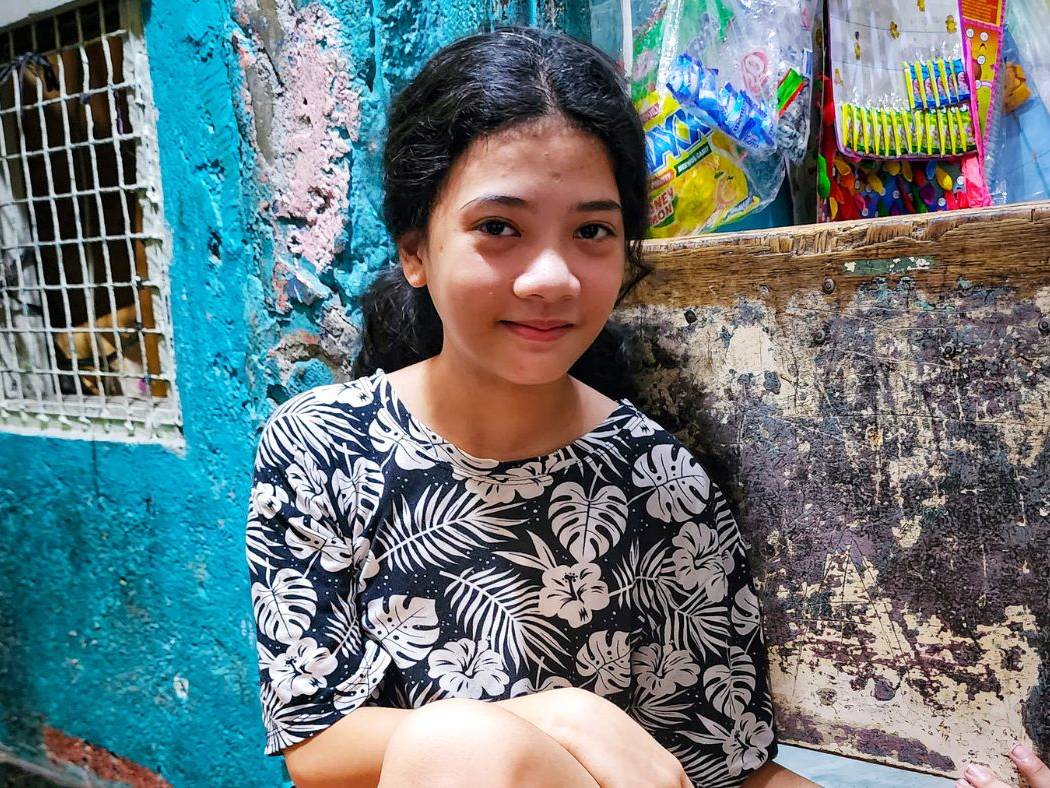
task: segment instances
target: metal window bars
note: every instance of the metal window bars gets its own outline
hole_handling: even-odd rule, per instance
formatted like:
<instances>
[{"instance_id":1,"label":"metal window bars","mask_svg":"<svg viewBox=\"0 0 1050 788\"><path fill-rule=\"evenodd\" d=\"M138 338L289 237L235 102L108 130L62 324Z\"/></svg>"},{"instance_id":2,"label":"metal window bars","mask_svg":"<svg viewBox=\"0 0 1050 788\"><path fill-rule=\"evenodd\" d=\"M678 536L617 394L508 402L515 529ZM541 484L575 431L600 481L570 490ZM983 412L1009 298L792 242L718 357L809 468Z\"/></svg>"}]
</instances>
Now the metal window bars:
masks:
<instances>
[{"instance_id":1,"label":"metal window bars","mask_svg":"<svg viewBox=\"0 0 1050 788\"><path fill-rule=\"evenodd\" d=\"M154 110L138 0L95 0L0 31L0 431L181 444L181 418L176 394L167 269L168 244L163 224Z\"/></svg>"}]
</instances>

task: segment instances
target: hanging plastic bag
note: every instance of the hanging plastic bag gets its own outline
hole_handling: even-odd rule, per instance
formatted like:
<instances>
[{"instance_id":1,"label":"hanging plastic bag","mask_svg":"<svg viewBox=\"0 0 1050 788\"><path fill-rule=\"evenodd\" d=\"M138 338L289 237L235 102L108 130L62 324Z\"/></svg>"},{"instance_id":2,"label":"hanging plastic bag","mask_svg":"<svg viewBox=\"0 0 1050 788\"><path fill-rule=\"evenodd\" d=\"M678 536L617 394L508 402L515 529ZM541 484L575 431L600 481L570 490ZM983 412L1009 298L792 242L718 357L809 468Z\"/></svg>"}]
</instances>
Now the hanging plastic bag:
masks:
<instances>
[{"instance_id":1,"label":"hanging plastic bag","mask_svg":"<svg viewBox=\"0 0 1050 788\"><path fill-rule=\"evenodd\" d=\"M645 127L650 183L651 237L669 237L706 231L736 220L768 204L775 198L785 175L785 156L795 161L803 155L808 135L808 106L812 67L809 25L811 0L801 3L784 0L669 0L649 9L645 23L633 30L623 63L631 69L633 97ZM629 28L634 7L624 0L623 30Z\"/></svg>"}]
</instances>

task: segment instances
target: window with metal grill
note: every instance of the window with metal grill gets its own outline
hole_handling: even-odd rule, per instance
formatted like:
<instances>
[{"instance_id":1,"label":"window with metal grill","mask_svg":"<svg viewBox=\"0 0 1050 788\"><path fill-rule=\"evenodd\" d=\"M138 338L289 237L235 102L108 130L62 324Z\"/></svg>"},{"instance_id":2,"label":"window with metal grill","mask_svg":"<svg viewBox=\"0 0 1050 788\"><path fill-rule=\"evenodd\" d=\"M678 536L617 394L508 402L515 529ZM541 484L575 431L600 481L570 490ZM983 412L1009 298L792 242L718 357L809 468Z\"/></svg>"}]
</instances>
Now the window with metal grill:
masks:
<instances>
[{"instance_id":1,"label":"window with metal grill","mask_svg":"<svg viewBox=\"0 0 1050 788\"><path fill-rule=\"evenodd\" d=\"M168 245L163 228L154 112L138 2L103 0L72 5L0 29L0 430L121 440L179 442L181 424L175 386L167 274Z\"/></svg>"}]
</instances>

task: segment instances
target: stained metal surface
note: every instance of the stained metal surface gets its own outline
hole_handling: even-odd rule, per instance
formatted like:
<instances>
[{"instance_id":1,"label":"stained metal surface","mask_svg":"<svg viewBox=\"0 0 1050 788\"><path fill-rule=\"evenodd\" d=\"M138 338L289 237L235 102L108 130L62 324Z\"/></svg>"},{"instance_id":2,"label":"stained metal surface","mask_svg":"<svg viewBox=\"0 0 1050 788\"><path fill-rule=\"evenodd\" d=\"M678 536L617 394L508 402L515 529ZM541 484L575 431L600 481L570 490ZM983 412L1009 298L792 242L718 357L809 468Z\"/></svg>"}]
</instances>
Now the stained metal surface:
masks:
<instances>
[{"instance_id":1,"label":"stained metal surface","mask_svg":"<svg viewBox=\"0 0 1050 788\"><path fill-rule=\"evenodd\" d=\"M657 268L618 313L635 331L645 409L697 451L730 496L750 541L762 598L781 738L811 747L935 773L952 774L973 759L1012 776L1006 752L1018 739L1050 752L1050 349L1050 213L1040 204L997 210L674 241L649 246L649 259Z\"/></svg>"}]
</instances>

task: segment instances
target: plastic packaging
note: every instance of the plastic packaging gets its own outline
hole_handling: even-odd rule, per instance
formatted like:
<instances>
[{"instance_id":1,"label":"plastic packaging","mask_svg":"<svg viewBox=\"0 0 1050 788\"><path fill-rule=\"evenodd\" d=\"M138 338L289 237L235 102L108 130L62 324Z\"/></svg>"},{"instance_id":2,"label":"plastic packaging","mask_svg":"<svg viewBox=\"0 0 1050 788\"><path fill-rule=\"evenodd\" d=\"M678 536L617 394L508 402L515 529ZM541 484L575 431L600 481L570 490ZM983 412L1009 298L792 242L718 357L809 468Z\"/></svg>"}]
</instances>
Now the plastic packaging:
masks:
<instances>
[{"instance_id":1,"label":"plastic packaging","mask_svg":"<svg viewBox=\"0 0 1050 788\"><path fill-rule=\"evenodd\" d=\"M798 160L804 155L808 134L812 63L810 20L813 0L667 0L656 7L631 7L630 16L646 20L633 31L630 59L633 96L645 127L651 190L651 237L665 237L706 231L738 219L770 203L776 196L785 176L785 159Z\"/></svg>"},{"instance_id":2,"label":"plastic packaging","mask_svg":"<svg viewBox=\"0 0 1050 788\"><path fill-rule=\"evenodd\" d=\"M987 168L988 181L994 203L999 204L1045 199L1050 195L1050 117L1043 91L1050 90L1050 43L1038 31L1044 31L1050 21L1050 10L1044 2L1032 0L1010 0L1007 11L1008 26L1003 39L1003 74L1001 115L988 146L990 158Z\"/></svg>"}]
</instances>

